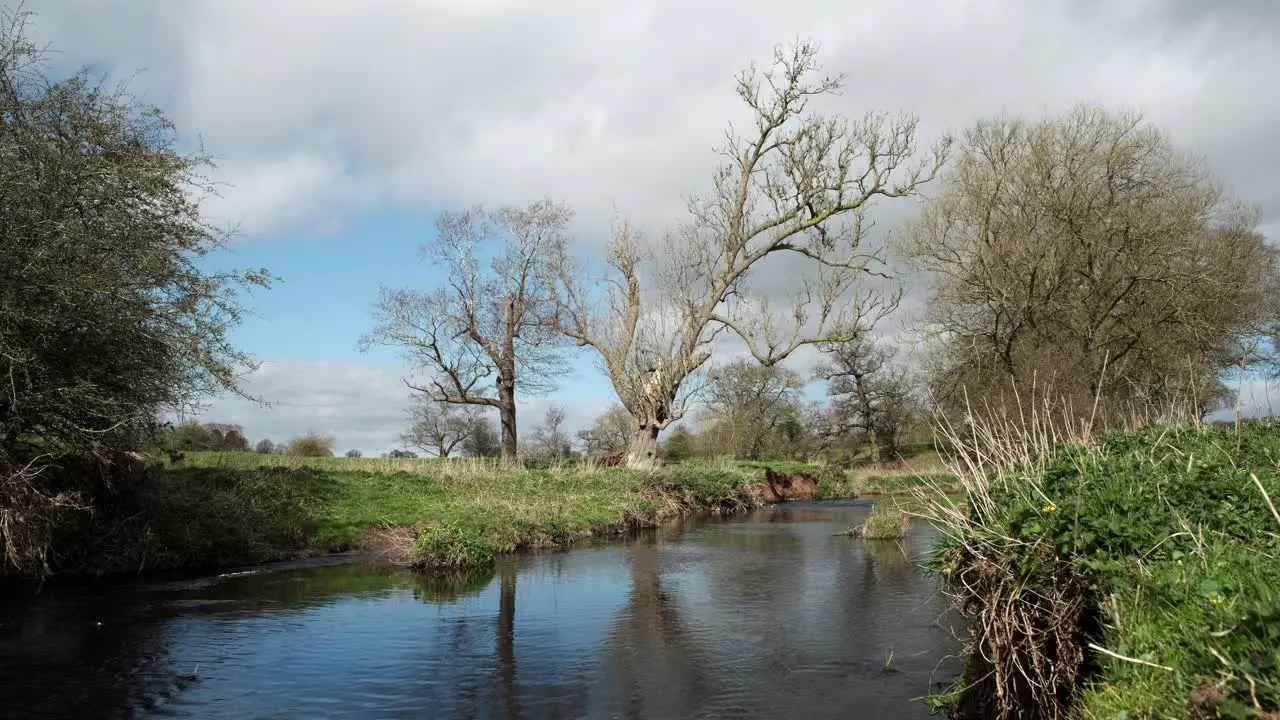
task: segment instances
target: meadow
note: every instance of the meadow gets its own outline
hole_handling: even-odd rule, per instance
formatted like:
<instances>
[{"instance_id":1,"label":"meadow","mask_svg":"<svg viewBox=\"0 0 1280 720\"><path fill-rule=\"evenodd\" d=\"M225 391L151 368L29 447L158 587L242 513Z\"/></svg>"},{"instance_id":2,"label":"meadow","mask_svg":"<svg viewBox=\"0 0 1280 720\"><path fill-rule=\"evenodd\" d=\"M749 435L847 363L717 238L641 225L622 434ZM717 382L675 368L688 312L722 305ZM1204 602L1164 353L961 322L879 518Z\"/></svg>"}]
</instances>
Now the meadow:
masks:
<instances>
[{"instance_id":1,"label":"meadow","mask_svg":"<svg viewBox=\"0 0 1280 720\"><path fill-rule=\"evenodd\" d=\"M390 562L421 567L449 566L488 562L493 554L566 545L582 538L620 534L697 513L735 512L764 504L761 482L766 467L785 473L804 472L819 478L819 499L880 496L913 508L920 490L915 466L937 470L937 454L891 467L846 469L791 461L749 461L701 459L667 463L654 472L601 467L580 459L531 463L533 467L502 469L492 460L475 459L307 457L249 453L188 452L181 463L165 467L120 487L91 512L70 511L55 533L56 569L63 574L100 574L174 568L213 568L349 550L364 550ZM457 545L472 547L470 553L454 552Z\"/></svg>"}]
</instances>

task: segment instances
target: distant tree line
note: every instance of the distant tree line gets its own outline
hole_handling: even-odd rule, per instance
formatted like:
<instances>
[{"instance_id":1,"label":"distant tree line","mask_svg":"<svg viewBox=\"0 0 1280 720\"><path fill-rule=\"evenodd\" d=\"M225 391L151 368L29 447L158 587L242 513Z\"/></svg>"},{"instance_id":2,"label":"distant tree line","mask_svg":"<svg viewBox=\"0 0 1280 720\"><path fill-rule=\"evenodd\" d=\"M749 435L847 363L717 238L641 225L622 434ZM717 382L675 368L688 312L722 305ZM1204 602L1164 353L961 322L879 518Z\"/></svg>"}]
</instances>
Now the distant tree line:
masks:
<instances>
[{"instance_id":1,"label":"distant tree line","mask_svg":"<svg viewBox=\"0 0 1280 720\"><path fill-rule=\"evenodd\" d=\"M171 452L207 451L214 452L250 452L250 444L240 425L187 421L175 426L162 426L156 434L155 441L159 447ZM317 457L334 456L334 437L312 432L308 432L293 437L287 442L278 445L266 437L254 444L252 451L256 453ZM359 449L346 452L346 457L361 457Z\"/></svg>"}]
</instances>

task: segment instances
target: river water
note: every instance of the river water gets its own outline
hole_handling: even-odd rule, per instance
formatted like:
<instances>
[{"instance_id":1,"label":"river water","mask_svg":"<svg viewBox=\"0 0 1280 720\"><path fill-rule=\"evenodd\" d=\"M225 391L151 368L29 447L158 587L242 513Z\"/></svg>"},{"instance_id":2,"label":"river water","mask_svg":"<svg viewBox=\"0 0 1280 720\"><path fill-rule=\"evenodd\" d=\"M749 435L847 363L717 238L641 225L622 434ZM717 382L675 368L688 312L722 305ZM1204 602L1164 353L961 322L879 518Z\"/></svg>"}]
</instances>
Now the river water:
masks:
<instances>
[{"instance_id":1,"label":"river water","mask_svg":"<svg viewBox=\"0 0 1280 720\"><path fill-rule=\"evenodd\" d=\"M934 580L916 567L932 544L933 529L916 523L909 541L872 543L834 535L867 513L867 503L803 503L777 506L722 520L705 520L619 542L508 559L479 576L426 579L409 572L342 559L272 566L214 577L120 581L99 585L46 585L40 592L0 590L0 716L28 718L186 717L213 718L904 718L930 716L920 697L939 689L957 675L956 630Z\"/></svg>"}]
</instances>

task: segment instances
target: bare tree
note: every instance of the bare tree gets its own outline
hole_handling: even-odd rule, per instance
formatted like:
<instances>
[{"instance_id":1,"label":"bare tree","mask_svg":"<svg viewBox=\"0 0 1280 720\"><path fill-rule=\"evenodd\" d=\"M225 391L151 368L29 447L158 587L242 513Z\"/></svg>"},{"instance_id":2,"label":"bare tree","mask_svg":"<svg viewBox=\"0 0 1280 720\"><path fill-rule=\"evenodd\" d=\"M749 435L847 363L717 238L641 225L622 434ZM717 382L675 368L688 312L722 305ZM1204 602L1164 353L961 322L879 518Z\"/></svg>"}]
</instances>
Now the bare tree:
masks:
<instances>
[{"instance_id":1,"label":"bare tree","mask_svg":"<svg viewBox=\"0 0 1280 720\"><path fill-rule=\"evenodd\" d=\"M552 457L560 457L566 454L570 447L569 438L564 428L566 417L564 409L556 405L551 405L546 409L542 423L538 427L535 432L536 445L542 454Z\"/></svg>"},{"instance_id":2,"label":"bare tree","mask_svg":"<svg viewBox=\"0 0 1280 720\"><path fill-rule=\"evenodd\" d=\"M411 423L408 429L399 436L400 443L418 449L444 459L469 440L479 414L478 410L473 408L463 409L456 405L438 402L424 394L416 393L411 401L410 411Z\"/></svg>"},{"instance_id":3,"label":"bare tree","mask_svg":"<svg viewBox=\"0 0 1280 720\"><path fill-rule=\"evenodd\" d=\"M861 282L881 259L865 245L865 212L876 197L908 197L937 174L950 146L946 138L922 161L913 161L917 121L913 117L870 114L856 121L811 112L810 101L840 91L844 77L810 79L819 71L816 46L806 43L776 50L772 70L761 74L753 66L739 76L736 91L754 115L754 130L741 135L730 128L721 152L725 159L709 193L689 200L689 221L665 237L660 260L651 274L642 272L643 248L637 233L624 221L616 227L607 258L610 273L603 283L607 297L603 308L562 245L557 258L561 329L580 344L596 349L621 401L636 421L626 458L628 466L642 468L655 464L658 433L684 414L690 395L687 383L710 357L713 340L724 330L741 340L758 362L771 366L807 343L850 340L864 333L897 304L898 295L869 289ZM814 270L779 313L765 299L750 298L747 280L753 269L770 256L808 258ZM642 279L653 284L657 297L644 293Z\"/></svg>"},{"instance_id":4,"label":"bare tree","mask_svg":"<svg viewBox=\"0 0 1280 720\"><path fill-rule=\"evenodd\" d=\"M596 419L591 427L578 431L577 436L583 444L586 455L610 454L624 452L633 432L634 423L629 412L621 404L614 404Z\"/></svg>"},{"instance_id":5,"label":"bare tree","mask_svg":"<svg viewBox=\"0 0 1280 720\"><path fill-rule=\"evenodd\" d=\"M1070 398L1086 414L1097 399L1166 409L1196 395L1202 413L1208 396L1222 395L1221 370L1234 364L1240 339L1274 318L1276 255L1257 230L1258 215L1227 200L1201 161L1178 150L1164 133L1135 114L1084 106L1034 123L1004 116L980 122L964 136L958 160L905 238L904 251L918 268L933 273L929 320L937 342L934 355L934 390L940 399L996 393L1011 380L1054 384L1053 393Z\"/></svg>"},{"instance_id":6,"label":"bare tree","mask_svg":"<svg viewBox=\"0 0 1280 720\"><path fill-rule=\"evenodd\" d=\"M792 370L776 365L761 365L752 358L723 364L710 370L705 415L713 423L704 433L714 445L713 450L751 459L759 459L770 446L776 450L781 438L780 427L799 416L798 394L804 385L802 378Z\"/></svg>"},{"instance_id":7,"label":"bare tree","mask_svg":"<svg viewBox=\"0 0 1280 720\"><path fill-rule=\"evenodd\" d=\"M483 410L473 417L470 426L467 439L463 445L463 450L470 456L480 458L491 458L500 456L500 444L498 434L495 430L492 422Z\"/></svg>"},{"instance_id":8,"label":"bare tree","mask_svg":"<svg viewBox=\"0 0 1280 720\"><path fill-rule=\"evenodd\" d=\"M828 395L831 399L831 408L826 417L828 432L841 435L857 429L865 435L872 463L880 463L882 448L895 455L902 435L918 409L905 368L890 363L897 349L876 343L869 335L846 343L829 343L819 347L828 359L814 370L814 376L828 383Z\"/></svg>"},{"instance_id":9,"label":"bare tree","mask_svg":"<svg viewBox=\"0 0 1280 720\"><path fill-rule=\"evenodd\" d=\"M377 327L361 341L363 348L377 344L399 347L416 367L430 375L424 383L405 382L439 402L495 407L500 413L503 464L514 464L517 450L516 391L535 394L550 390L559 367L555 361L562 339L549 321L554 305L547 279L547 262L554 248L564 244L562 233L572 213L563 205L542 199L523 208L505 207L489 212L478 206L459 213L445 212L437 220L437 236L422 249L444 272L446 279L436 291L382 289L375 315ZM492 250L494 258L486 264L481 259Z\"/></svg>"}]
</instances>

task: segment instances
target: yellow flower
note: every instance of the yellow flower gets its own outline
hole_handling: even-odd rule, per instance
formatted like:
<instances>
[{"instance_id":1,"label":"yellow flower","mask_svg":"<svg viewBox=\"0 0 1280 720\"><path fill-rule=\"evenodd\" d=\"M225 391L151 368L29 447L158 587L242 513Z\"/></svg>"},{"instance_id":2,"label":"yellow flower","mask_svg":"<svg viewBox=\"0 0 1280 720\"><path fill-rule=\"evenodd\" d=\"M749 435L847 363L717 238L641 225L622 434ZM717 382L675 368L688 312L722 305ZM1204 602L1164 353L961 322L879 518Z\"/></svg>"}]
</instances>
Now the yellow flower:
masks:
<instances>
[{"instance_id":1,"label":"yellow flower","mask_svg":"<svg viewBox=\"0 0 1280 720\"><path fill-rule=\"evenodd\" d=\"M1042 508L1043 512L1054 512L1057 510L1056 506L1052 504L1048 504Z\"/></svg>"},{"instance_id":2,"label":"yellow flower","mask_svg":"<svg viewBox=\"0 0 1280 720\"><path fill-rule=\"evenodd\" d=\"M1223 599L1219 597L1210 598L1210 603L1214 605L1218 605L1222 603Z\"/></svg>"}]
</instances>

